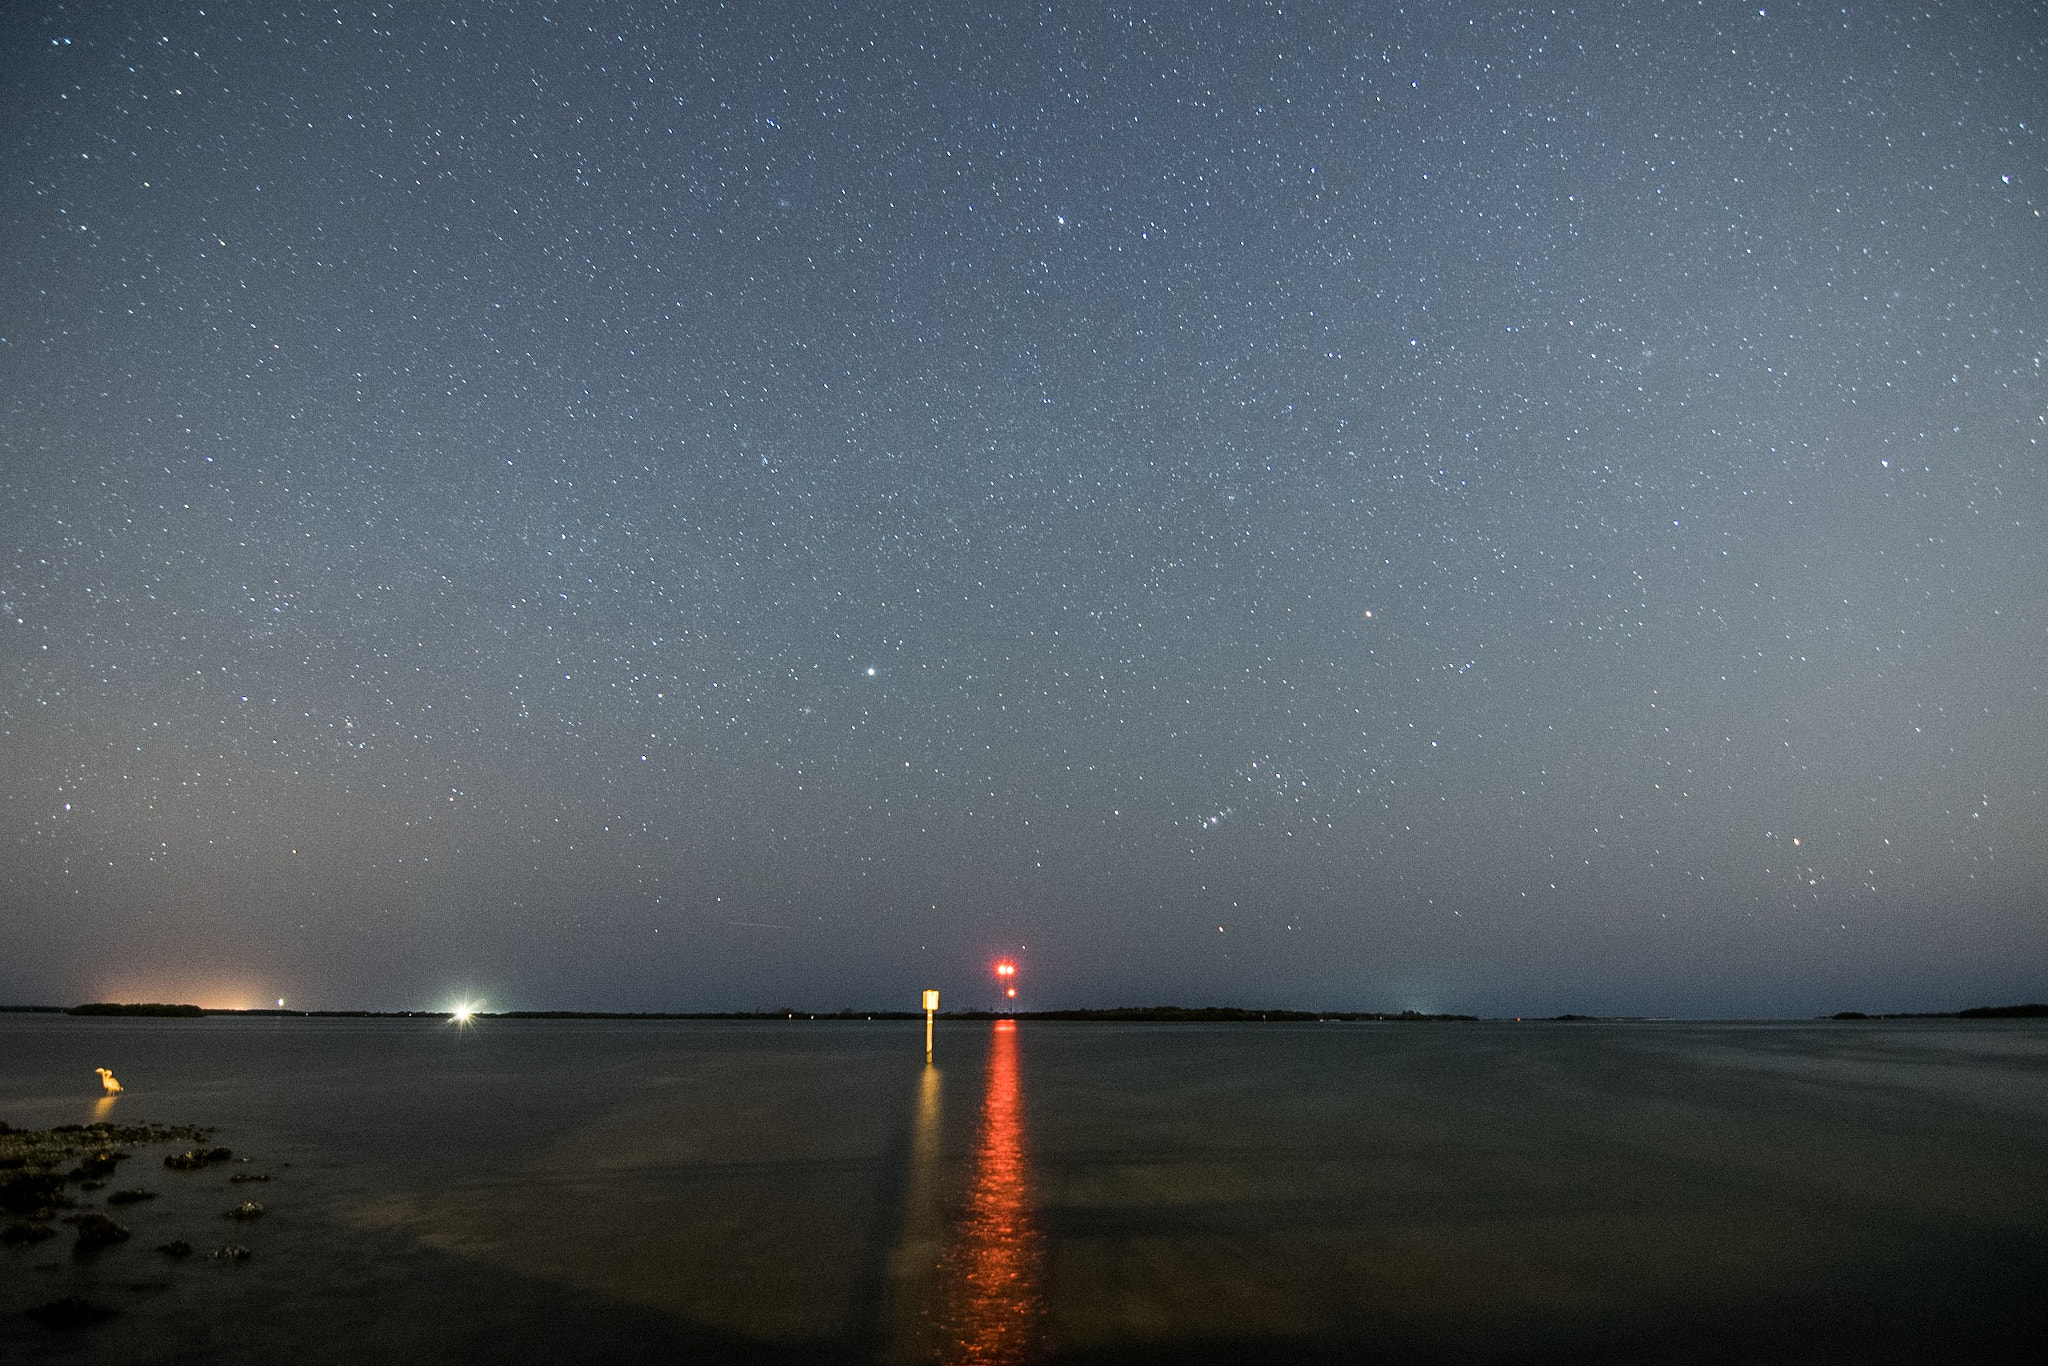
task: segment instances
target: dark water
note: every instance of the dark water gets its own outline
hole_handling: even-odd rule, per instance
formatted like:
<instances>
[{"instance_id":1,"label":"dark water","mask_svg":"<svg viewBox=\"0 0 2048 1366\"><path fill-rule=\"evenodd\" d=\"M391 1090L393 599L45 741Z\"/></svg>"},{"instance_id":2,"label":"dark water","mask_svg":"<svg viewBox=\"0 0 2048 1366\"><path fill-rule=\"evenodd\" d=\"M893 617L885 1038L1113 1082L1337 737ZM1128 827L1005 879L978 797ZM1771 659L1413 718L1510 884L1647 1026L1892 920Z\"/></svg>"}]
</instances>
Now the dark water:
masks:
<instances>
[{"instance_id":1,"label":"dark water","mask_svg":"<svg viewBox=\"0 0 2048 1366\"><path fill-rule=\"evenodd\" d=\"M918 1023L485 1022L466 1031L427 1021L105 1020L0 1015L0 1118L22 1127L104 1118L209 1124L249 1165L180 1174L141 1149L116 1184L155 1188L162 1198L114 1212L137 1236L97 1257L75 1258L65 1239L0 1250L0 1360L93 1362L947 1361L1825 1362L2048 1361L2048 1027L2020 1021L1780 1025L942 1025L930 1072ZM101 1326L55 1333L21 1311L68 1294L120 1311ZM172 1262L149 1249L172 1238L250 1247L248 1263ZM96 1104L94 1066L110 1066L130 1089L109 1107ZM267 1207L251 1225L221 1217L246 1197ZM274 1178L230 1186L229 1170Z\"/></svg>"}]
</instances>

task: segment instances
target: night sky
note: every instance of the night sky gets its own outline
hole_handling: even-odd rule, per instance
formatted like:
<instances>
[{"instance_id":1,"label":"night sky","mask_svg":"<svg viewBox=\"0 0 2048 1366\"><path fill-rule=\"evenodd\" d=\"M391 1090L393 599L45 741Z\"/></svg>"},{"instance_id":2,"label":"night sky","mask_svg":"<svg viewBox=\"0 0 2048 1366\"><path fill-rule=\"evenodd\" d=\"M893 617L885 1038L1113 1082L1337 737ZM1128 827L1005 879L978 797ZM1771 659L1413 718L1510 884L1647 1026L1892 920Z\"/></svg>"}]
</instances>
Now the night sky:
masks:
<instances>
[{"instance_id":1,"label":"night sky","mask_svg":"<svg viewBox=\"0 0 2048 1366\"><path fill-rule=\"evenodd\" d=\"M987 962L1014 954L1026 1007L1166 1002L1499 1013L1804 1014L2038 1000L2048 988L2048 19L2033 5L1656 4L1524 9L1385 4L185 4L8 5L0 40L0 1001L165 1000L323 1008L817 1009L992 1004Z\"/></svg>"}]
</instances>

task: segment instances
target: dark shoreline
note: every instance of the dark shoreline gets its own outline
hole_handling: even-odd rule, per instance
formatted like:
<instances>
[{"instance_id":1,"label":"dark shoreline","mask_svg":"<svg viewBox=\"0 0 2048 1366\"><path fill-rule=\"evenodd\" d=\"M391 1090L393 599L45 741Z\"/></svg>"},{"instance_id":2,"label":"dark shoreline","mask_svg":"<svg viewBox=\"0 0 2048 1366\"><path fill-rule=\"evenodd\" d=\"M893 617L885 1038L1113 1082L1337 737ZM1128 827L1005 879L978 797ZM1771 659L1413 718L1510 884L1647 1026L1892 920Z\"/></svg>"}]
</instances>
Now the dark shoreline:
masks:
<instances>
[{"instance_id":1,"label":"dark shoreline","mask_svg":"<svg viewBox=\"0 0 2048 1366\"><path fill-rule=\"evenodd\" d=\"M1225 1007L1165 1006L1008 1012L977 1010L938 1012L941 1020L990 1020L1004 1018L1045 1021L1168 1022L1205 1023L1355 1021L1428 1022L1479 1020L1475 1015L1402 1012L1323 1012ZM0 1006L0 1013L37 1013L92 1017L146 1018L257 1017L296 1018L455 1019L453 1011L296 1010L280 1008L226 1009L182 1005L94 1003L72 1007L36 1006ZM506 1011L469 1013L465 1018L552 1020L730 1020L735 1021L812 1020L922 1020L923 1012L846 1010L819 1012L783 1008L767 1011L701 1012Z\"/></svg>"},{"instance_id":2,"label":"dark shoreline","mask_svg":"<svg viewBox=\"0 0 2048 1366\"><path fill-rule=\"evenodd\" d=\"M1026 1021L1136 1023L1478 1022L1482 1017L1465 1014L1430 1014L1418 1012L1314 1011L1161 1005L1157 1006L1006 1012L976 1010L939 1012L937 1018L950 1021L973 1021L1009 1018ZM279 1008L241 1009L204 1008L192 1005L92 1003L78 1006L0 1005L0 1013L58 1014L87 1017L166 1018L236 1017L454 1020L453 1011L298 1010ZM691 1012L519 1011L475 1012L470 1019L670 1021L872 1020L903 1021L923 1019L921 1011L852 1011L816 1012L784 1008L766 1011ZM1959 1020L2048 1018L2048 1002L1977 1007L1945 1012L1839 1013L1814 1018L1820 1022L1954 1019ZM1566 1014L1546 1017L1499 1017L1525 1023L1670 1023L1657 1017Z\"/></svg>"}]
</instances>

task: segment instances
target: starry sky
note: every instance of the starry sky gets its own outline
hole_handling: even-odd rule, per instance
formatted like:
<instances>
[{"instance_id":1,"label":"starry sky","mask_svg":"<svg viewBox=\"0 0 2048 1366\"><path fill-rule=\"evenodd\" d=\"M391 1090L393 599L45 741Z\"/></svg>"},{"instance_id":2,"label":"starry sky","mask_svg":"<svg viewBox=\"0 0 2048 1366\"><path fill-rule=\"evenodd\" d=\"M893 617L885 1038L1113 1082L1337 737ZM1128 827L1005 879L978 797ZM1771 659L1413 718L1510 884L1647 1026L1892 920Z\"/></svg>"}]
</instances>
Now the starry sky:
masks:
<instances>
[{"instance_id":1,"label":"starry sky","mask_svg":"<svg viewBox=\"0 0 2048 1366\"><path fill-rule=\"evenodd\" d=\"M1569 9L1330 3L180 3L10 4L0 21L0 999L393 1008L751 1009L993 1004L986 964L1013 954L1024 1005L1205 1004L1710 1016L1947 1008L2048 994L2048 155L2048 19L2037 4L1599 4Z\"/></svg>"}]
</instances>

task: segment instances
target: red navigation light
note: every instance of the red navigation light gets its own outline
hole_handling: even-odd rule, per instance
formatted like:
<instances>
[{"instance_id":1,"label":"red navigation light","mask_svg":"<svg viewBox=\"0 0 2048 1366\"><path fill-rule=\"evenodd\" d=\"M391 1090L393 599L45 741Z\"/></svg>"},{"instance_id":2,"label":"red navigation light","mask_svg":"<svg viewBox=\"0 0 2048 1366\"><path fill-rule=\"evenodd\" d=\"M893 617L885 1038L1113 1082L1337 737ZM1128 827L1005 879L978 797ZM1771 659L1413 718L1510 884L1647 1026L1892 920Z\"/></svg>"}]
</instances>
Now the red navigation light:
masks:
<instances>
[{"instance_id":1,"label":"red navigation light","mask_svg":"<svg viewBox=\"0 0 2048 1366\"><path fill-rule=\"evenodd\" d=\"M1007 998L1015 998L1017 994L1016 987L1010 987L1006 991Z\"/></svg>"},{"instance_id":2,"label":"red navigation light","mask_svg":"<svg viewBox=\"0 0 2048 1366\"><path fill-rule=\"evenodd\" d=\"M1017 971L1016 966L1008 960L1001 960L994 965L994 972L1000 978L1013 978Z\"/></svg>"}]
</instances>

